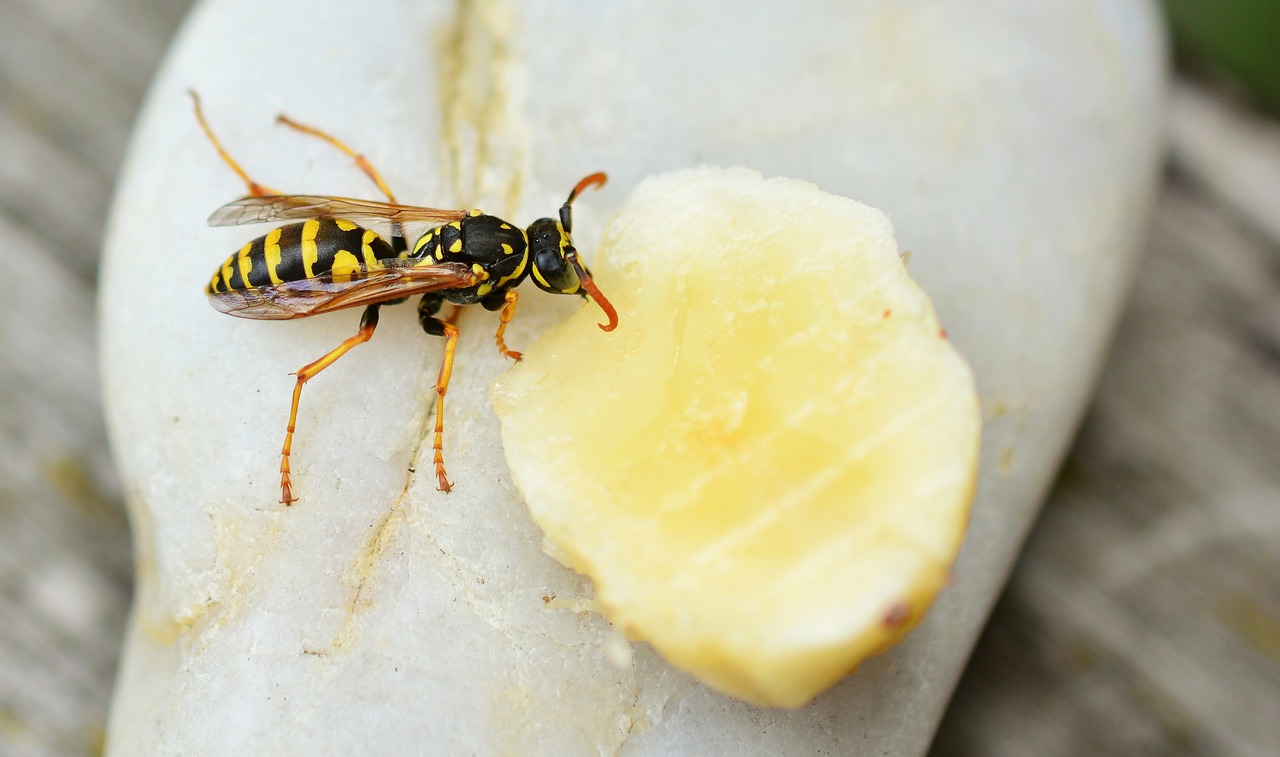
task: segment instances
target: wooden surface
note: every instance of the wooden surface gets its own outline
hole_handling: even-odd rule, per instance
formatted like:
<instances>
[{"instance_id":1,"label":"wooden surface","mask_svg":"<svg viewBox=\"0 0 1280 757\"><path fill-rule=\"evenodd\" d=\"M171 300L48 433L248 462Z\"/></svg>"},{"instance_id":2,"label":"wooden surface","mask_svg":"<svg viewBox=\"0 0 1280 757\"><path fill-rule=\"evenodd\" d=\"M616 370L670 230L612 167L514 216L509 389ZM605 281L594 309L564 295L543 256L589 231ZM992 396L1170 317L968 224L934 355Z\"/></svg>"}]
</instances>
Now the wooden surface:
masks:
<instances>
[{"instance_id":1,"label":"wooden surface","mask_svg":"<svg viewBox=\"0 0 1280 757\"><path fill-rule=\"evenodd\" d=\"M73 755L99 752L131 590L132 562L128 528L106 444L95 364L95 293L100 239L115 176L136 111L153 70L185 10L185 3L153 0L0 0L0 237L5 273L0 278L0 755Z\"/></svg>"},{"instance_id":2,"label":"wooden surface","mask_svg":"<svg viewBox=\"0 0 1280 757\"><path fill-rule=\"evenodd\" d=\"M1005 596L978 648L935 743L935 755L1280 755L1280 128L1197 88L1182 85L1172 108L1173 166L1161 197L1149 252L1092 411ZM131 588L130 538L105 443L94 363L94 291L99 243L111 187L137 104L186 3L155 0L0 0L0 231L6 264L0 283L0 755L93 753L99 749Z\"/></svg>"}]
</instances>

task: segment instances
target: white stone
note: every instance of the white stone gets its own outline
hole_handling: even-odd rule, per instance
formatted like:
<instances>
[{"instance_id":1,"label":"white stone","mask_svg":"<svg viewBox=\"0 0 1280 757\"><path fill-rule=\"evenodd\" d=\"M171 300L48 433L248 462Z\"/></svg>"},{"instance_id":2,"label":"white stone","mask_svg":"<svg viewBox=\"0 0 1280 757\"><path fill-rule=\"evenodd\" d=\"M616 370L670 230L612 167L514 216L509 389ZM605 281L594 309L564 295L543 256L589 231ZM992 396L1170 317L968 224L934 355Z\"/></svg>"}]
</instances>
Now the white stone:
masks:
<instances>
[{"instance_id":1,"label":"white stone","mask_svg":"<svg viewBox=\"0 0 1280 757\"><path fill-rule=\"evenodd\" d=\"M1078 419L1139 249L1157 176L1164 77L1162 39L1152 4L1122 0L789 3L574 2L338 3L209 1L198 7L151 92L116 199L104 270L102 346L108 417L137 535L139 588L107 740L111 754L478 753L920 754L924 749ZM297 505L279 506L276 462L295 370L356 331L355 312L284 323L245 322L215 313L199 290L222 259L264 229L206 229L206 215L244 190L198 133L184 89L199 89L214 128L257 180L285 191L377 196L350 162L324 145L270 124L281 110L346 138L378 165L404 202L485 209L522 224L553 212L578 177L605 169L611 183L577 203L574 235L588 258L610 212L644 176L706 162L794 177L887 210L952 339L974 364L988 417L978 501L954 585L907 640L798 712L759 710L710 692L639 644L628 655L589 604L590 587L547 555L509 480L486 388L506 367L492 344L495 315L467 312L446 414L446 453L455 491L437 493L430 470L431 398L442 345L419 331L412 306L386 309L376 336L306 387L295 448ZM507 338L516 350L581 304L541 295L530 287Z\"/></svg>"}]
</instances>

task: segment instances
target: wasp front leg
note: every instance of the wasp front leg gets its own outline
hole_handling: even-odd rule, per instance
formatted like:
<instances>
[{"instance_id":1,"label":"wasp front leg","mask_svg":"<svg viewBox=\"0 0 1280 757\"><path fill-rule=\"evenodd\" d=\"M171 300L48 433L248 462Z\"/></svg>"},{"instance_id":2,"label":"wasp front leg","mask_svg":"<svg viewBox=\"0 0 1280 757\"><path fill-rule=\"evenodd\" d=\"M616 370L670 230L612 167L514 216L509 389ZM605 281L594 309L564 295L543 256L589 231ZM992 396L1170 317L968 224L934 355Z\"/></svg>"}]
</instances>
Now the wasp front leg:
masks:
<instances>
[{"instance_id":1,"label":"wasp front leg","mask_svg":"<svg viewBox=\"0 0 1280 757\"><path fill-rule=\"evenodd\" d=\"M447 477L443 459L443 429L444 401L452 371L454 356L459 330L454 324L435 317L444 303L443 295L436 294L427 294L421 299L418 310L420 323L426 334L446 337L446 342L443 359L436 385L437 394L433 448L434 452L433 462L438 484L437 489L444 492L450 492L453 486Z\"/></svg>"},{"instance_id":2,"label":"wasp front leg","mask_svg":"<svg viewBox=\"0 0 1280 757\"><path fill-rule=\"evenodd\" d=\"M518 300L518 293L512 288L503 293L495 292L481 300L481 305L490 311L501 309L499 324L495 336L498 348L506 357L519 361L522 357L522 353L508 349L504 338L505 330L515 314Z\"/></svg>"}]
</instances>

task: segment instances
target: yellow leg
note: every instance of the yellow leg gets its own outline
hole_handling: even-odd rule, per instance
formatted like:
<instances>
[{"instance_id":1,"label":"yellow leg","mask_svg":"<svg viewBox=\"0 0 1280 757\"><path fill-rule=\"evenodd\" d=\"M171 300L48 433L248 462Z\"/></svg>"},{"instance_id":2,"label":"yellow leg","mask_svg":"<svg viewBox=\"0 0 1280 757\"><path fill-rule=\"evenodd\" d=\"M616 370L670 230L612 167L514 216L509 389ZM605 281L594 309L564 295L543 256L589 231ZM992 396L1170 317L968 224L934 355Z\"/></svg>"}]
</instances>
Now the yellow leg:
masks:
<instances>
[{"instance_id":1,"label":"yellow leg","mask_svg":"<svg viewBox=\"0 0 1280 757\"><path fill-rule=\"evenodd\" d=\"M343 355L354 347L371 339L378 322L378 305L372 305L365 310L358 333L351 337L319 359L305 366L296 372L296 382L293 395L287 431L281 454L282 458L280 468L281 478L282 504L289 505L296 500L292 493L289 461L293 436L295 431L298 408L303 385L309 380L331 365Z\"/></svg>"},{"instance_id":2,"label":"yellow leg","mask_svg":"<svg viewBox=\"0 0 1280 757\"><path fill-rule=\"evenodd\" d=\"M341 141L325 132L316 128L302 124L281 113L277 118L278 122L303 133L316 137L326 142L353 159L357 165L375 184L391 203L397 203L396 198L381 175L363 155L358 153Z\"/></svg>"},{"instance_id":3,"label":"yellow leg","mask_svg":"<svg viewBox=\"0 0 1280 757\"><path fill-rule=\"evenodd\" d=\"M202 130L208 139L213 145L221 158L237 175L246 184L249 196L269 196L283 194L277 190L257 183L246 172L230 155L224 148L210 127L203 113L201 101L197 93L193 90L188 91L194 103L195 116Z\"/></svg>"},{"instance_id":4,"label":"yellow leg","mask_svg":"<svg viewBox=\"0 0 1280 757\"><path fill-rule=\"evenodd\" d=\"M444 401L452 371L455 349L460 330L450 322L443 322L443 328L447 340L442 364L436 387L437 395L434 436L434 466L438 481L438 490L445 492L451 491L452 485L447 478L442 453Z\"/></svg>"},{"instance_id":5,"label":"yellow leg","mask_svg":"<svg viewBox=\"0 0 1280 757\"><path fill-rule=\"evenodd\" d=\"M512 319L516 310L518 298L518 293L514 290L508 290L505 295L505 304L501 311L499 325L495 337L498 348L505 356L517 361L522 358L522 353L508 349L504 339L505 330Z\"/></svg>"}]
</instances>

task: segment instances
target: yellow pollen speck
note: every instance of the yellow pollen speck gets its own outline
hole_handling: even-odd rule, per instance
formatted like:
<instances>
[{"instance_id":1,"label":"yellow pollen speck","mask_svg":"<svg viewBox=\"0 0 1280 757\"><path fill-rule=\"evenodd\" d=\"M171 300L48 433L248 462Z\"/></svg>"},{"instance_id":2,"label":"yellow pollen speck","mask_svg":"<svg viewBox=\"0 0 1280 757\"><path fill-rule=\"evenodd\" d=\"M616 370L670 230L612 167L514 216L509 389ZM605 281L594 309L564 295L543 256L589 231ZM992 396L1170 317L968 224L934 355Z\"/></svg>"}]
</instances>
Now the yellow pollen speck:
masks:
<instances>
[{"instance_id":1,"label":"yellow pollen speck","mask_svg":"<svg viewBox=\"0 0 1280 757\"><path fill-rule=\"evenodd\" d=\"M450 247L449 250L452 253L459 253L462 249L462 239L456 239Z\"/></svg>"}]
</instances>

